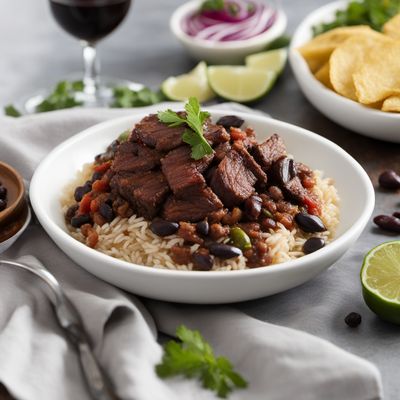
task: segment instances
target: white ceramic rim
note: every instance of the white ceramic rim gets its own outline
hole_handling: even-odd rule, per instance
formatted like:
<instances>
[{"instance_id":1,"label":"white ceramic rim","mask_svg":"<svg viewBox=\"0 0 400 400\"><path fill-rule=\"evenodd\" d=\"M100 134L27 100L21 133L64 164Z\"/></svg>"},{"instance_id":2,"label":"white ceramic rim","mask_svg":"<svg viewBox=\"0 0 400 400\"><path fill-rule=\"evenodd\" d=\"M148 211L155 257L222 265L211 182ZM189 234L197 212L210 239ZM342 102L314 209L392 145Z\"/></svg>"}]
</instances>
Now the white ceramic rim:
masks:
<instances>
[{"instance_id":1,"label":"white ceramic rim","mask_svg":"<svg viewBox=\"0 0 400 400\"><path fill-rule=\"evenodd\" d=\"M311 72L305 60L297 50L298 47L306 43L301 37L304 31L310 31L311 26L315 24L314 19L320 19L320 21L328 21L336 10L343 9L351 0L341 0L339 1L329 3L315 10L306 16L297 28L292 38L289 49L289 60L292 68L307 79L307 84L313 86L323 92L326 97L331 97L332 101L341 102L343 106L349 109L353 109L357 113L359 117L362 117L361 113L372 115L377 118L391 119L400 121L400 113L395 113L385 112L381 110L370 108L355 101L342 96L324 86L321 82L317 80Z\"/></svg>"},{"instance_id":2,"label":"white ceramic rim","mask_svg":"<svg viewBox=\"0 0 400 400\"><path fill-rule=\"evenodd\" d=\"M195 38L187 34L182 28L181 23L182 19L190 13L196 10L202 2L202 0L192 0L182 5L175 10L170 19L170 28L174 35L188 45L193 45L204 48L213 49L241 49L265 43L281 35L285 31L287 24L287 18L282 8L277 8L277 16L275 22L267 31L249 39L223 42L219 42Z\"/></svg>"},{"instance_id":3,"label":"white ceramic rim","mask_svg":"<svg viewBox=\"0 0 400 400\"><path fill-rule=\"evenodd\" d=\"M217 279L224 279L228 275L233 279L239 279L244 276L252 275L274 273L285 270L298 268L324 255L325 258L333 257L340 249L342 244L355 237L366 225L374 208L375 200L374 188L367 174L358 162L340 147L327 139L307 130L285 122L262 116L244 113L235 113L240 117L252 119L264 123L272 121L279 126L297 130L299 134L307 136L338 153L348 161L357 173L365 188L367 195L366 205L360 217L354 225L339 237L317 252L283 263L252 269L229 271L180 271L148 267L117 259L88 247L71 236L54 222L40 206L39 181L41 174L45 174L49 164L63 152L64 148L79 142L82 137L89 136L100 129L108 129L119 123L137 121L146 116L147 113L124 117L104 122L91 127L75 135L52 150L40 164L33 176L30 187L30 197L33 208L40 221L44 221L47 229L55 236L73 246L78 246L79 250L90 252L93 259L112 264L119 268L145 274L149 273L161 277L166 276L180 278L200 276L204 278L208 276ZM215 110L209 112L218 112L226 114L227 110Z\"/></svg>"}]
</instances>

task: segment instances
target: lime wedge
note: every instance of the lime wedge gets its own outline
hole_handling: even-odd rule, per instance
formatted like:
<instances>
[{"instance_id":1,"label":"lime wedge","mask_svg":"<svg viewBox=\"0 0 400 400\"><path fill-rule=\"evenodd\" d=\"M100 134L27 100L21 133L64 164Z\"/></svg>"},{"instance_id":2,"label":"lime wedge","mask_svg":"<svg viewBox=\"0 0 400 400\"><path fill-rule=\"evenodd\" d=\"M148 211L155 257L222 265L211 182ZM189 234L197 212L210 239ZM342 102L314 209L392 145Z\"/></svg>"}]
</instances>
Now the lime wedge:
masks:
<instances>
[{"instance_id":1,"label":"lime wedge","mask_svg":"<svg viewBox=\"0 0 400 400\"><path fill-rule=\"evenodd\" d=\"M400 241L390 241L382 244L372 249L365 257L361 271L361 281L363 289L363 296L368 307L383 319L400 325Z\"/></svg>"},{"instance_id":2,"label":"lime wedge","mask_svg":"<svg viewBox=\"0 0 400 400\"><path fill-rule=\"evenodd\" d=\"M273 71L277 73L278 75L281 74L285 66L287 59L287 50L283 48L281 49L267 51L250 55L246 58L245 62L248 67L257 68Z\"/></svg>"},{"instance_id":3,"label":"lime wedge","mask_svg":"<svg viewBox=\"0 0 400 400\"><path fill-rule=\"evenodd\" d=\"M210 66L208 69L208 75L209 83L214 92L218 94L219 96L228 100L240 102L244 103L254 101L264 96L269 92L276 80L277 74L273 71L269 71L243 66Z\"/></svg>"},{"instance_id":4,"label":"lime wedge","mask_svg":"<svg viewBox=\"0 0 400 400\"><path fill-rule=\"evenodd\" d=\"M191 72L175 77L170 77L162 83L161 90L168 99L176 101L184 101L191 97L196 97L201 102L209 101L215 97L215 93L211 89L208 83L207 74L207 64L202 60Z\"/></svg>"}]
</instances>

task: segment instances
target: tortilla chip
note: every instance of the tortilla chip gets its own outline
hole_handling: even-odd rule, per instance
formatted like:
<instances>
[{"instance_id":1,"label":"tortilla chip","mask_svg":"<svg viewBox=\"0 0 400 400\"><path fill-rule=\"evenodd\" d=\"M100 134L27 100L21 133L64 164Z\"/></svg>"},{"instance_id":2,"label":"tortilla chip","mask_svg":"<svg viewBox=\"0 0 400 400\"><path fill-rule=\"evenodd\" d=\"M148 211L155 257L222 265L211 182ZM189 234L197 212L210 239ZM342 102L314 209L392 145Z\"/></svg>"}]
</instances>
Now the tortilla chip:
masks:
<instances>
[{"instance_id":1,"label":"tortilla chip","mask_svg":"<svg viewBox=\"0 0 400 400\"><path fill-rule=\"evenodd\" d=\"M353 73L353 79L356 90L356 94L358 101L364 104L369 104L378 102L387 98L393 95L400 95L400 41L391 40L380 42L378 46L374 46L364 57L364 63L357 72Z\"/></svg>"},{"instance_id":2,"label":"tortilla chip","mask_svg":"<svg viewBox=\"0 0 400 400\"><path fill-rule=\"evenodd\" d=\"M323 67L328 61L330 56L337 46L342 43L350 37L354 35L362 33L374 35L379 33L373 31L369 26L359 25L361 26L342 27L334 29L317 36L306 44L298 49L301 54L304 58L309 66L310 70L314 73Z\"/></svg>"},{"instance_id":3,"label":"tortilla chip","mask_svg":"<svg viewBox=\"0 0 400 400\"><path fill-rule=\"evenodd\" d=\"M332 84L330 80L330 69L329 62L325 63L315 74L316 79L317 79L328 88L332 90L334 90Z\"/></svg>"},{"instance_id":4,"label":"tortilla chip","mask_svg":"<svg viewBox=\"0 0 400 400\"><path fill-rule=\"evenodd\" d=\"M391 112L400 112L400 95L396 96L391 96L384 100L382 107L382 111Z\"/></svg>"},{"instance_id":5,"label":"tortilla chip","mask_svg":"<svg viewBox=\"0 0 400 400\"><path fill-rule=\"evenodd\" d=\"M360 34L349 38L335 49L330 58L329 64L330 66L330 80L335 91L343 96L353 100L357 100L356 91L353 81L353 74L357 72L363 65L365 56L377 46L384 41L389 41L393 40L381 34L375 35L367 34Z\"/></svg>"},{"instance_id":6,"label":"tortilla chip","mask_svg":"<svg viewBox=\"0 0 400 400\"><path fill-rule=\"evenodd\" d=\"M384 24L383 29L384 34L385 34L393 38L393 39L400 40L400 14L398 14L392 18Z\"/></svg>"}]
</instances>

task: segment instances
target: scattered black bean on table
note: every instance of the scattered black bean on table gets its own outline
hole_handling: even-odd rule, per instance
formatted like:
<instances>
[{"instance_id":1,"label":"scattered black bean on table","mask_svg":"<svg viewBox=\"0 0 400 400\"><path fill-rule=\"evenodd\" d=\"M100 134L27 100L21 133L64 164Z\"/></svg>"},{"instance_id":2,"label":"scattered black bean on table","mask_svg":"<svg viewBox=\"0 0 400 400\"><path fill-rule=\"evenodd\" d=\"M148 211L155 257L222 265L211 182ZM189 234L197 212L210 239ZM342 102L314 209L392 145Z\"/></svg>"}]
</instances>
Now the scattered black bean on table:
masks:
<instances>
[{"instance_id":1,"label":"scattered black bean on table","mask_svg":"<svg viewBox=\"0 0 400 400\"><path fill-rule=\"evenodd\" d=\"M396 216L384 215L379 215L375 217L374 216L373 222L379 227L385 230L400 233L400 219L395 217Z\"/></svg>"},{"instance_id":2,"label":"scattered black bean on table","mask_svg":"<svg viewBox=\"0 0 400 400\"><path fill-rule=\"evenodd\" d=\"M362 320L362 318L360 314L355 312L351 312L346 316L344 320L347 325L352 328L356 328L357 327L361 324Z\"/></svg>"},{"instance_id":3,"label":"scattered black bean on table","mask_svg":"<svg viewBox=\"0 0 400 400\"><path fill-rule=\"evenodd\" d=\"M306 254L310 254L324 247L325 246L325 242L324 239L317 237L312 237L308 239L307 239L303 246L303 252Z\"/></svg>"},{"instance_id":4,"label":"scattered black bean on table","mask_svg":"<svg viewBox=\"0 0 400 400\"><path fill-rule=\"evenodd\" d=\"M379 185L383 188L390 190L395 190L400 189L400 176L393 170L387 170L383 172L382 172L379 177L378 179Z\"/></svg>"},{"instance_id":5,"label":"scattered black bean on table","mask_svg":"<svg viewBox=\"0 0 400 400\"><path fill-rule=\"evenodd\" d=\"M164 220L160 218L156 218L151 222L150 227L151 231L155 234L162 237L171 235L177 232L179 228L179 224L175 222L172 222Z\"/></svg>"},{"instance_id":6,"label":"scattered black bean on table","mask_svg":"<svg viewBox=\"0 0 400 400\"><path fill-rule=\"evenodd\" d=\"M309 214L304 212L299 213L295 215L295 220L298 225L303 231L308 233L323 232L327 230L324 224L320 218L318 216Z\"/></svg>"}]
</instances>

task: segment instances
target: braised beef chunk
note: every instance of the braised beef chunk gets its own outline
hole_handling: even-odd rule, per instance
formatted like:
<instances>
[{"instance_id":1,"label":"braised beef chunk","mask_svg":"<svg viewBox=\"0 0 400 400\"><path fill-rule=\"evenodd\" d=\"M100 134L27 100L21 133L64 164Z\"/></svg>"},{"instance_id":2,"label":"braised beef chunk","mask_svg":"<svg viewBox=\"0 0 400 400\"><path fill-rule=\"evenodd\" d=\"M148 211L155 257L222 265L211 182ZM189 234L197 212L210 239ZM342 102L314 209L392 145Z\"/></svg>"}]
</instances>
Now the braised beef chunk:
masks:
<instances>
[{"instance_id":1,"label":"braised beef chunk","mask_svg":"<svg viewBox=\"0 0 400 400\"><path fill-rule=\"evenodd\" d=\"M263 143L261 144L255 144L252 149L254 157L264 170L264 171L268 171L272 164L281 157L287 154L285 145L281 137L276 134L274 134Z\"/></svg>"},{"instance_id":2,"label":"braised beef chunk","mask_svg":"<svg viewBox=\"0 0 400 400\"><path fill-rule=\"evenodd\" d=\"M177 197L181 198L187 194L199 191L205 186L205 179L202 173L206 169L213 159L213 155L206 156L199 160L194 160L191 156L191 151L190 147L185 145L186 146L181 146L171 151L161 160L162 170L166 178L171 189Z\"/></svg>"},{"instance_id":3,"label":"braised beef chunk","mask_svg":"<svg viewBox=\"0 0 400 400\"><path fill-rule=\"evenodd\" d=\"M187 127L186 125L182 125L175 127L171 127L159 121L158 116L154 114L152 114L142 119L134 128L130 140L137 142L141 142L150 147L155 148L159 151L169 151L182 144L182 135Z\"/></svg>"},{"instance_id":4,"label":"braised beef chunk","mask_svg":"<svg viewBox=\"0 0 400 400\"><path fill-rule=\"evenodd\" d=\"M223 126L212 124L209 120L205 122L204 131L204 136L212 145L216 145L222 143L227 142L230 140L230 136Z\"/></svg>"},{"instance_id":5,"label":"braised beef chunk","mask_svg":"<svg viewBox=\"0 0 400 400\"><path fill-rule=\"evenodd\" d=\"M221 161L231 149L231 146L229 142L225 142L220 144L214 149L215 153L215 159L219 161Z\"/></svg>"},{"instance_id":6,"label":"braised beef chunk","mask_svg":"<svg viewBox=\"0 0 400 400\"><path fill-rule=\"evenodd\" d=\"M223 205L218 197L213 192L210 188L206 187L201 190L200 192L193 196L189 197L184 200L178 199L174 196L170 196L165 203L163 210L163 216L166 220L173 221L178 221L197 222L203 220L212 212L222 209Z\"/></svg>"},{"instance_id":7,"label":"braised beef chunk","mask_svg":"<svg viewBox=\"0 0 400 400\"><path fill-rule=\"evenodd\" d=\"M240 204L249 197L254 191L254 185L257 179L253 173L245 167L245 162L238 152L232 149L220 163L214 173L211 179L210 186L217 195L227 207L233 207Z\"/></svg>"},{"instance_id":8,"label":"braised beef chunk","mask_svg":"<svg viewBox=\"0 0 400 400\"><path fill-rule=\"evenodd\" d=\"M130 172L132 173L149 171L160 164L160 156L159 152L144 145L138 143L128 142L123 142L118 148L116 152L114 161L112 165L112 169L115 173L124 172Z\"/></svg>"},{"instance_id":9,"label":"braised beef chunk","mask_svg":"<svg viewBox=\"0 0 400 400\"><path fill-rule=\"evenodd\" d=\"M163 174L159 171L155 172L150 172L126 175L115 175L111 181L111 187L130 203L130 205L139 215L149 219L153 218L157 213L161 205L169 192L169 188L166 180Z\"/></svg>"},{"instance_id":10,"label":"braised beef chunk","mask_svg":"<svg viewBox=\"0 0 400 400\"><path fill-rule=\"evenodd\" d=\"M191 252L190 247L186 246L173 246L170 251L171 251L171 257L173 261L177 264L182 265L187 265L192 262L192 256Z\"/></svg>"},{"instance_id":11,"label":"braised beef chunk","mask_svg":"<svg viewBox=\"0 0 400 400\"><path fill-rule=\"evenodd\" d=\"M242 142L238 141L234 143L233 148L241 155L245 162L246 167L255 175L259 183L265 185L267 182L267 176L260 166L250 154L247 150Z\"/></svg>"}]
</instances>

